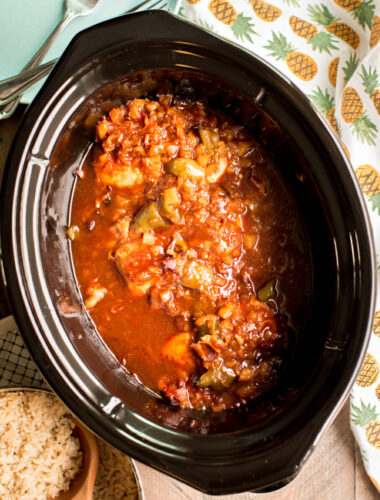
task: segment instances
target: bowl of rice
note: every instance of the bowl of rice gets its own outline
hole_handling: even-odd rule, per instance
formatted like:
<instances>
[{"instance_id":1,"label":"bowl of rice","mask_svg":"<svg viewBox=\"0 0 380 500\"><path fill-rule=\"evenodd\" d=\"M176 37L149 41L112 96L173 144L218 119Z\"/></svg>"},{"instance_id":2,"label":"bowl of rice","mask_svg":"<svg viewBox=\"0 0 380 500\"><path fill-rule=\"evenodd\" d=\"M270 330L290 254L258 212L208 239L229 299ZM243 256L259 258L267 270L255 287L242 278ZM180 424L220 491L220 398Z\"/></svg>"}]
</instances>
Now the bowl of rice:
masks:
<instances>
[{"instance_id":1,"label":"bowl of rice","mask_svg":"<svg viewBox=\"0 0 380 500\"><path fill-rule=\"evenodd\" d=\"M0 420L1 424L0 445L0 499L17 498L17 500L48 500L56 498L72 499L86 477L87 462L84 456L81 435L84 429L80 423L74 420L68 410L55 395L45 390L37 389L12 389L0 390ZM99 452L99 464L92 499L97 500L117 499L139 500L143 498L136 470L127 456L93 436L97 441Z\"/></svg>"}]
</instances>

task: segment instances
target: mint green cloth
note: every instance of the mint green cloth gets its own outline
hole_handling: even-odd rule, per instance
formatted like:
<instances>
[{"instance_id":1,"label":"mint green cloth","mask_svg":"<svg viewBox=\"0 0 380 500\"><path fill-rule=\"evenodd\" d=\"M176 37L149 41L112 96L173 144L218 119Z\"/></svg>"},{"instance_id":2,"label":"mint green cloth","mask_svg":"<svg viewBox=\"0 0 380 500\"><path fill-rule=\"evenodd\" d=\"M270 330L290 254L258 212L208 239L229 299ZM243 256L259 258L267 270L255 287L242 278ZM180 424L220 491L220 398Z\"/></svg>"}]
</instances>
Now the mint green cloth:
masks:
<instances>
[{"instance_id":1,"label":"mint green cloth","mask_svg":"<svg viewBox=\"0 0 380 500\"><path fill-rule=\"evenodd\" d=\"M64 0L0 0L0 80L4 79L19 73L28 61L41 46L60 20L63 14ZM100 0L95 9L87 15L74 18L64 29L56 40L46 56L44 62L54 59L60 56L76 33L88 27L98 23L124 14L128 10L139 4L143 0ZM22 102L30 103L42 85L43 80L29 89L22 97ZM166 10L175 13L177 9L178 0L164 0L167 5ZM150 5L156 2L151 0Z\"/></svg>"}]
</instances>

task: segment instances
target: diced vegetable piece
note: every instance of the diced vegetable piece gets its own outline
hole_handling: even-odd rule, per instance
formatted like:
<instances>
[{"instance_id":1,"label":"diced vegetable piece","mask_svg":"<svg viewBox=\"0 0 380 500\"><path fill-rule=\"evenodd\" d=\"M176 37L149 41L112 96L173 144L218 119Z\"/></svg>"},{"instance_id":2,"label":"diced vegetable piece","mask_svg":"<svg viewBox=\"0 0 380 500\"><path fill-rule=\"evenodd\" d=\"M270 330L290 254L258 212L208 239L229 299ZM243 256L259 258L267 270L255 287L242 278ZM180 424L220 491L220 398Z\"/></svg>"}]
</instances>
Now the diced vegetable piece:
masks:
<instances>
[{"instance_id":1,"label":"diced vegetable piece","mask_svg":"<svg viewBox=\"0 0 380 500\"><path fill-rule=\"evenodd\" d=\"M248 152L251 147L251 143L246 141L241 141L239 142L238 143L238 155L241 156L242 156Z\"/></svg>"},{"instance_id":2,"label":"diced vegetable piece","mask_svg":"<svg viewBox=\"0 0 380 500\"><path fill-rule=\"evenodd\" d=\"M198 340L205 335L210 335L212 336L220 334L220 322L217 316L213 314L208 314L201 317L197 319L195 323L197 328L197 334Z\"/></svg>"},{"instance_id":3,"label":"diced vegetable piece","mask_svg":"<svg viewBox=\"0 0 380 500\"><path fill-rule=\"evenodd\" d=\"M208 181L212 183L217 182L224 173L226 171L227 165L227 158L225 157L221 157L218 162L214 163L212 163L208 166L206 168L206 177Z\"/></svg>"},{"instance_id":4,"label":"diced vegetable piece","mask_svg":"<svg viewBox=\"0 0 380 500\"><path fill-rule=\"evenodd\" d=\"M188 332L182 332L170 337L163 346L162 351L162 355L171 361L190 371L194 370L194 361L191 353L191 349L192 335Z\"/></svg>"},{"instance_id":5,"label":"diced vegetable piece","mask_svg":"<svg viewBox=\"0 0 380 500\"><path fill-rule=\"evenodd\" d=\"M213 152L213 144L211 134L211 129L199 128L199 134L203 144L208 152L211 153Z\"/></svg>"},{"instance_id":6,"label":"diced vegetable piece","mask_svg":"<svg viewBox=\"0 0 380 500\"><path fill-rule=\"evenodd\" d=\"M209 333L208 325L205 323L197 327L196 328L196 333L197 333L196 337L196 341L198 341L203 337L206 335L210 334Z\"/></svg>"},{"instance_id":7,"label":"diced vegetable piece","mask_svg":"<svg viewBox=\"0 0 380 500\"><path fill-rule=\"evenodd\" d=\"M257 294L258 299L262 302L265 302L276 298L277 294L275 287L275 280L271 280L271 281L267 283L267 284L260 288Z\"/></svg>"},{"instance_id":8,"label":"diced vegetable piece","mask_svg":"<svg viewBox=\"0 0 380 500\"><path fill-rule=\"evenodd\" d=\"M219 133L211 129L203 128L199 128L199 134L201 138L203 144L209 153L212 153L214 150L218 145L219 139Z\"/></svg>"},{"instance_id":9,"label":"diced vegetable piece","mask_svg":"<svg viewBox=\"0 0 380 500\"><path fill-rule=\"evenodd\" d=\"M245 248L249 250L254 248L255 245L257 241L257 235L255 234L249 234L245 233L244 235L243 233L243 243Z\"/></svg>"},{"instance_id":10,"label":"diced vegetable piece","mask_svg":"<svg viewBox=\"0 0 380 500\"><path fill-rule=\"evenodd\" d=\"M112 122L117 123L122 121L124 117L124 109L123 107L119 107L117 108L113 108L109 113L110 118Z\"/></svg>"},{"instance_id":11,"label":"diced vegetable piece","mask_svg":"<svg viewBox=\"0 0 380 500\"><path fill-rule=\"evenodd\" d=\"M239 381L248 381L253 379L255 373L255 369L252 367L247 367L242 369L239 375Z\"/></svg>"},{"instance_id":12,"label":"diced vegetable piece","mask_svg":"<svg viewBox=\"0 0 380 500\"><path fill-rule=\"evenodd\" d=\"M133 119L137 119L141 118L141 116L144 110L145 106L147 102L145 99L133 99L135 100L131 102L129 109L129 117Z\"/></svg>"},{"instance_id":13,"label":"diced vegetable piece","mask_svg":"<svg viewBox=\"0 0 380 500\"><path fill-rule=\"evenodd\" d=\"M227 304L225 305L219 309L218 313L220 317L224 319L228 319L232 314L234 312L235 306L232 304Z\"/></svg>"},{"instance_id":14,"label":"diced vegetable piece","mask_svg":"<svg viewBox=\"0 0 380 500\"><path fill-rule=\"evenodd\" d=\"M128 288L133 295L138 296L142 296L146 294L148 292L152 285L152 281L148 281L141 283L137 283L130 280L127 281Z\"/></svg>"},{"instance_id":15,"label":"diced vegetable piece","mask_svg":"<svg viewBox=\"0 0 380 500\"><path fill-rule=\"evenodd\" d=\"M215 390L220 391L231 386L234 381L236 376L233 370L224 366L218 366L218 367L210 369L201 376L198 382L198 386L203 388L206 387L213 387Z\"/></svg>"},{"instance_id":16,"label":"diced vegetable piece","mask_svg":"<svg viewBox=\"0 0 380 500\"><path fill-rule=\"evenodd\" d=\"M163 208L168 209L169 211L170 207L177 206L179 205L181 200L178 192L176 188L174 187L170 187L172 188L165 189L163 193Z\"/></svg>"},{"instance_id":17,"label":"diced vegetable piece","mask_svg":"<svg viewBox=\"0 0 380 500\"><path fill-rule=\"evenodd\" d=\"M215 130L211 130L211 139L213 147L214 148L216 148L218 145L220 139L219 137L219 133Z\"/></svg>"},{"instance_id":18,"label":"diced vegetable piece","mask_svg":"<svg viewBox=\"0 0 380 500\"><path fill-rule=\"evenodd\" d=\"M110 186L115 186L119 188L126 188L135 186L140 184L144 181L143 175L140 169L136 167L123 165L123 166L118 165L114 166L111 161L107 161L107 162L103 167L101 164L99 169L96 168L96 172L101 183Z\"/></svg>"},{"instance_id":19,"label":"diced vegetable piece","mask_svg":"<svg viewBox=\"0 0 380 500\"><path fill-rule=\"evenodd\" d=\"M202 178L205 176L205 172L195 160L183 158L178 158L171 160L167 163L168 171L174 175L179 176L198 178Z\"/></svg>"},{"instance_id":20,"label":"diced vegetable piece","mask_svg":"<svg viewBox=\"0 0 380 500\"><path fill-rule=\"evenodd\" d=\"M67 231L67 234L69 238L73 241L74 241L76 234L80 233L79 232L79 230L78 226L70 226Z\"/></svg>"},{"instance_id":21,"label":"diced vegetable piece","mask_svg":"<svg viewBox=\"0 0 380 500\"><path fill-rule=\"evenodd\" d=\"M181 200L178 192L175 186L164 190L160 206L163 215L174 223L179 224L183 223L183 218L181 215L178 207L179 207Z\"/></svg>"},{"instance_id":22,"label":"diced vegetable piece","mask_svg":"<svg viewBox=\"0 0 380 500\"><path fill-rule=\"evenodd\" d=\"M99 139L102 140L104 139L109 129L109 125L106 119L105 118L101 121L100 121L96 128L96 132Z\"/></svg>"},{"instance_id":23,"label":"diced vegetable piece","mask_svg":"<svg viewBox=\"0 0 380 500\"><path fill-rule=\"evenodd\" d=\"M193 260L194 261L189 261L185 264L182 277L181 282L184 286L200 290L205 290L212 285L213 281L214 275L212 268L208 266L201 262Z\"/></svg>"},{"instance_id":24,"label":"diced vegetable piece","mask_svg":"<svg viewBox=\"0 0 380 500\"><path fill-rule=\"evenodd\" d=\"M233 325L230 320L226 319L220 323L220 328L224 330L233 330Z\"/></svg>"},{"instance_id":25,"label":"diced vegetable piece","mask_svg":"<svg viewBox=\"0 0 380 500\"><path fill-rule=\"evenodd\" d=\"M208 164L210 160L211 157L210 154L203 154L199 156L198 155L196 162L203 168L205 168Z\"/></svg>"},{"instance_id":26,"label":"diced vegetable piece","mask_svg":"<svg viewBox=\"0 0 380 500\"><path fill-rule=\"evenodd\" d=\"M154 235L150 232L148 231L144 233L143 238L143 244L146 245L150 246L154 245L156 240L155 239Z\"/></svg>"},{"instance_id":27,"label":"diced vegetable piece","mask_svg":"<svg viewBox=\"0 0 380 500\"><path fill-rule=\"evenodd\" d=\"M159 212L158 207L156 202L151 202L141 208L134 218L133 225L133 229L140 232L144 232L168 226L167 224Z\"/></svg>"},{"instance_id":28,"label":"diced vegetable piece","mask_svg":"<svg viewBox=\"0 0 380 500\"><path fill-rule=\"evenodd\" d=\"M186 251L188 247L185 241L180 234L176 233L173 235L173 239L168 248L166 252L169 255L174 255L177 253Z\"/></svg>"}]
</instances>

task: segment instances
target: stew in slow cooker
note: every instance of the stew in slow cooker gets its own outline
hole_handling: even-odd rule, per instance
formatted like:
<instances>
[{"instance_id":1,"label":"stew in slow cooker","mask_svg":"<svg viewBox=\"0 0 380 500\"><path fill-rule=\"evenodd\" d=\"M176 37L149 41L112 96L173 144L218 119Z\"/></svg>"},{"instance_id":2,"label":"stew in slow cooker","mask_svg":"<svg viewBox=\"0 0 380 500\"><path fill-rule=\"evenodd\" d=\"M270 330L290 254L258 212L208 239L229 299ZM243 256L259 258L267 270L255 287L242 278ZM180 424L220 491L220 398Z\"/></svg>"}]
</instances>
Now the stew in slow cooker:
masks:
<instances>
[{"instance_id":1,"label":"stew in slow cooker","mask_svg":"<svg viewBox=\"0 0 380 500\"><path fill-rule=\"evenodd\" d=\"M92 159L79 170L69 231L76 273L86 307L103 339L130 375L182 407L216 411L242 406L273 386L279 378L281 366L287 355L290 334L300 321L305 293L307 252L295 203L270 154L241 126L198 103L164 94L155 100L135 99L112 110L97 124Z\"/></svg>"}]
</instances>

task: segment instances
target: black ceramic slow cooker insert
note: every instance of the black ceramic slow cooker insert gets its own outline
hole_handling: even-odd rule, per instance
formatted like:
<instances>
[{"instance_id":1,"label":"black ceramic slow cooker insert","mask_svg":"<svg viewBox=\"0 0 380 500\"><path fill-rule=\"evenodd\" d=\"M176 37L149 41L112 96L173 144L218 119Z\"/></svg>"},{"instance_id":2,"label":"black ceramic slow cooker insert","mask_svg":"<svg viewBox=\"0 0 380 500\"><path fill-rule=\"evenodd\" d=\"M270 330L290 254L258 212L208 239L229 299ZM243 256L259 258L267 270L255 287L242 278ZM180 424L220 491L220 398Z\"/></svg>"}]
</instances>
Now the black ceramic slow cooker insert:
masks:
<instances>
[{"instance_id":1,"label":"black ceramic slow cooker insert","mask_svg":"<svg viewBox=\"0 0 380 500\"><path fill-rule=\"evenodd\" d=\"M45 378L68 407L94 432L124 452L209 493L222 494L279 487L294 477L345 400L354 381L367 346L374 305L374 255L367 212L351 168L340 144L329 126L300 91L273 67L256 56L191 24L162 11L149 11L112 20L85 30L74 38L26 113L8 158L1 196L1 239L4 271L11 305L26 344ZM311 298L306 311L302 330L294 340L291 355L279 386L245 408L217 413L199 412L172 407L130 379L100 338L82 303L76 281L66 232L75 182L75 172L85 157L91 138L94 110L107 111L125 99L152 95L167 91L203 101L213 109L219 109L250 129L278 159L278 166L299 204L308 238L312 263ZM62 301L68 298L79 306L75 311L62 307Z\"/></svg>"}]
</instances>

